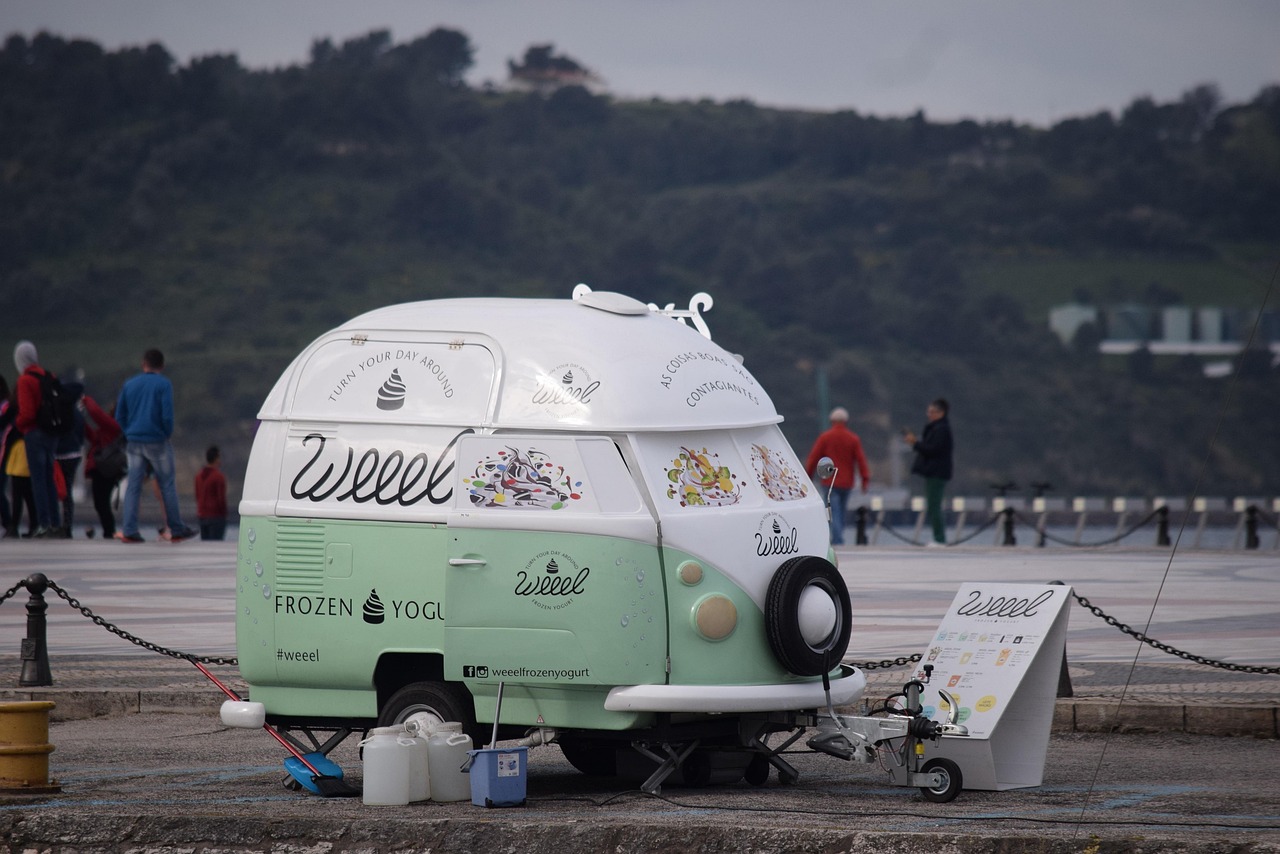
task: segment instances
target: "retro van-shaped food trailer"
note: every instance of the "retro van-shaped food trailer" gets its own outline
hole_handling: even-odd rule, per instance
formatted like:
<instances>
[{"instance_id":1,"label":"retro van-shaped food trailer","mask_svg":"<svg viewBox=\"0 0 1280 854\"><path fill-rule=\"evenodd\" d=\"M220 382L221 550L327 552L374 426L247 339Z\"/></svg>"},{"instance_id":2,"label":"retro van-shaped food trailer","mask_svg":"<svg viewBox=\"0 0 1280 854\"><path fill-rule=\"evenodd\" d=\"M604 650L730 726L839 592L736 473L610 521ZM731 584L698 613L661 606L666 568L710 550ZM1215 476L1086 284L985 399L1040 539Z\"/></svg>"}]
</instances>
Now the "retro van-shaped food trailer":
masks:
<instances>
[{"instance_id":1,"label":"retro van-shaped food trailer","mask_svg":"<svg viewBox=\"0 0 1280 854\"><path fill-rule=\"evenodd\" d=\"M711 341L698 310L711 302L699 294L688 311L658 310L628 297L578 286L573 299L448 299L391 306L362 315L315 340L285 371L263 406L244 486L238 556L237 639L240 672L271 722L283 728L366 728L422 713L463 722L478 744L486 742L499 695L503 733L538 729L583 770L608 773L633 745L656 745L655 758L746 751L764 734L794 728L796 712L856 701L866 685L862 672L840 662L850 636L850 598L831 557L826 507L779 428L781 418L766 393L738 359Z\"/></svg>"}]
</instances>

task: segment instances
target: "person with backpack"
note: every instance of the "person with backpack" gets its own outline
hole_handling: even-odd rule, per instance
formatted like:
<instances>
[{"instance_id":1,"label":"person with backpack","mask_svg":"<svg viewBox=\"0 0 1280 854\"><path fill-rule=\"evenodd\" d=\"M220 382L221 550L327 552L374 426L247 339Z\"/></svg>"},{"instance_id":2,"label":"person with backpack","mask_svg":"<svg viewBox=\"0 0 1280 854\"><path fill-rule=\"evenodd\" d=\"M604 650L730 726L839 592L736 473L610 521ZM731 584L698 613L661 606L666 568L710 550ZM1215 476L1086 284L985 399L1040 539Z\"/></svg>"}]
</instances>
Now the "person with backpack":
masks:
<instances>
[{"instance_id":1,"label":"person with backpack","mask_svg":"<svg viewBox=\"0 0 1280 854\"><path fill-rule=\"evenodd\" d=\"M15 385L17 409L14 426L23 436L36 514L36 527L33 538L57 538L63 535L61 524L59 501L54 472L55 458L59 435L50 429L52 425L47 418L41 419L41 409L47 409L44 391L53 375L40 366L35 345L25 339L16 345L14 353L15 365L20 374Z\"/></svg>"},{"instance_id":2,"label":"person with backpack","mask_svg":"<svg viewBox=\"0 0 1280 854\"><path fill-rule=\"evenodd\" d=\"M163 376L164 356L159 349L148 349L143 357L141 372L125 382L118 399L115 416L127 440L128 473L119 539L127 543L144 542L139 530L139 508L143 483L149 464L154 473L161 491L170 541L177 542L193 537L197 532L187 527L181 519L176 489L174 452L170 441L174 426L173 389L169 379Z\"/></svg>"}]
</instances>

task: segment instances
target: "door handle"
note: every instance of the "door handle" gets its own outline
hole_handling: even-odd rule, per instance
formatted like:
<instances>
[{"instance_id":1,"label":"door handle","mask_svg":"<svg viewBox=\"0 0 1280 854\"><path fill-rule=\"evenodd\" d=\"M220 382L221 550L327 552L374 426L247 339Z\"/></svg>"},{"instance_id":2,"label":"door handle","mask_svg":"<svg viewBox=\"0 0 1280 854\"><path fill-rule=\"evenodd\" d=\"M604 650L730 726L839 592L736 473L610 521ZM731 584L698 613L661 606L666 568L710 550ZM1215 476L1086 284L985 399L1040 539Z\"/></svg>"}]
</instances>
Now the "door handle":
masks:
<instances>
[{"instance_id":1,"label":"door handle","mask_svg":"<svg viewBox=\"0 0 1280 854\"><path fill-rule=\"evenodd\" d=\"M447 563L451 566L465 567L470 566L482 566L487 565L487 560L480 558L450 558Z\"/></svg>"}]
</instances>

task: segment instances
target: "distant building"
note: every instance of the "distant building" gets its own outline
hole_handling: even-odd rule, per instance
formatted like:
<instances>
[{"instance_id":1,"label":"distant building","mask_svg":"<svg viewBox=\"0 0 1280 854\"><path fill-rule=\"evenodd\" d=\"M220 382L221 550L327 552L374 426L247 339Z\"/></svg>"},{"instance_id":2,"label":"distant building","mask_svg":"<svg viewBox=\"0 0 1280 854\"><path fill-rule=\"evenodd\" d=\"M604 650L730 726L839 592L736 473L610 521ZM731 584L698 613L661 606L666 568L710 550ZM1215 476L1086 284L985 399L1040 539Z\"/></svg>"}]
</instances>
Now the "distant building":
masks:
<instances>
[{"instance_id":1,"label":"distant building","mask_svg":"<svg viewBox=\"0 0 1280 854\"><path fill-rule=\"evenodd\" d=\"M602 87L602 82L596 74L576 61L564 55L556 55L552 44L529 46L521 63L508 60L508 87L514 90L531 91L546 95L566 86L581 86L593 91Z\"/></svg>"},{"instance_id":2,"label":"distant building","mask_svg":"<svg viewBox=\"0 0 1280 854\"><path fill-rule=\"evenodd\" d=\"M1254 346L1269 347L1280 365L1280 313L1266 310L1259 319L1255 313L1234 307L1204 306L1194 308L1177 305L1158 309L1130 304L1101 309L1083 304L1069 304L1052 307L1049 312L1049 328L1067 345L1071 344L1081 327L1089 323L1101 324L1102 339L1098 349L1103 354L1126 355L1146 347L1154 355L1232 356L1240 352L1250 337L1254 336Z\"/></svg>"},{"instance_id":3,"label":"distant building","mask_svg":"<svg viewBox=\"0 0 1280 854\"><path fill-rule=\"evenodd\" d=\"M1087 324L1097 324L1100 313L1096 307L1079 304L1071 304L1051 308L1049 314L1049 327L1060 339L1064 344L1069 345L1073 342L1077 333L1081 327Z\"/></svg>"}]
</instances>

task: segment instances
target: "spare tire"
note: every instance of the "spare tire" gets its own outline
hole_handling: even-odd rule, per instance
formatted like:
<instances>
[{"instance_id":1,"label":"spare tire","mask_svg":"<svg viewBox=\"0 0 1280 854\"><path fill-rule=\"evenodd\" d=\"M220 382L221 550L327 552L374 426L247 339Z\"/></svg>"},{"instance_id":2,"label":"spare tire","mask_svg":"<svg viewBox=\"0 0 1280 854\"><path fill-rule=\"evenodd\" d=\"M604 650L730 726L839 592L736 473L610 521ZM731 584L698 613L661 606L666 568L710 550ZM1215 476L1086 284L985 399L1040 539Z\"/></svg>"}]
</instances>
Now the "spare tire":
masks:
<instances>
[{"instance_id":1,"label":"spare tire","mask_svg":"<svg viewBox=\"0 0 1280 854\"><path fill-rule=\"evenodd\" d=\"M837 569L827 560L814 556L799 556L784 562L772 578L766 595L765 612L766 632L771 649L782 666L792 673L804 676L817 676L826 673L839 662L848 646L851 630L851 605L848 590Z\"/></svg>"}]
</instances>

